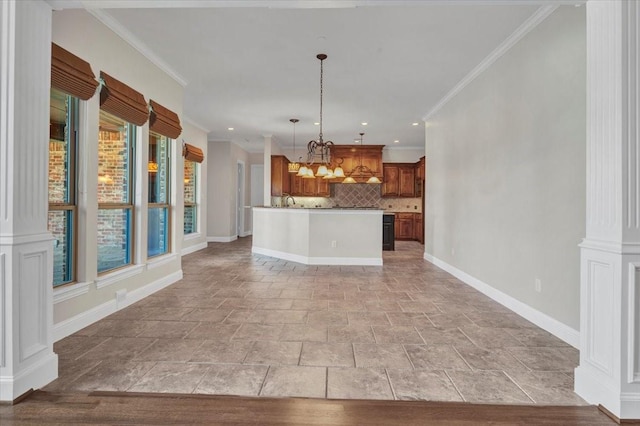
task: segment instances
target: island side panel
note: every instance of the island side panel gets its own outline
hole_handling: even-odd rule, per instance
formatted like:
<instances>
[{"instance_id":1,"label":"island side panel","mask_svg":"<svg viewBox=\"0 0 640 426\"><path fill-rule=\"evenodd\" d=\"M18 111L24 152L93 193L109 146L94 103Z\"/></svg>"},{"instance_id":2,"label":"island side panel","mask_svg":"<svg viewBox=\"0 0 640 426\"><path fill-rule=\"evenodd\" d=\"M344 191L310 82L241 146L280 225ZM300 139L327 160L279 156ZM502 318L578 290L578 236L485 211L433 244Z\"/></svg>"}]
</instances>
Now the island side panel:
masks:
<instances>
[{"instance_id":1,"label":"island side panel","mask_svg":"<svg viewBox=\"0 0 640 426\"><path fill-rule=\"evenodd\" d=\"M371 265L382 265L382 211L362 210L311 210L310 215L309 256L312 264Z\"/></svg>"},{"instance_id":2,"label":"island side panel","mask_svg":"<svg viewBox=\"0 0 640 426\"><path fill-rule=\"evenodd\" d=\"M253 208L253 224L252 251L284 259L305 263L309 255L309 212L301 209L257 208Z\"/></svg>"}]
</instances>

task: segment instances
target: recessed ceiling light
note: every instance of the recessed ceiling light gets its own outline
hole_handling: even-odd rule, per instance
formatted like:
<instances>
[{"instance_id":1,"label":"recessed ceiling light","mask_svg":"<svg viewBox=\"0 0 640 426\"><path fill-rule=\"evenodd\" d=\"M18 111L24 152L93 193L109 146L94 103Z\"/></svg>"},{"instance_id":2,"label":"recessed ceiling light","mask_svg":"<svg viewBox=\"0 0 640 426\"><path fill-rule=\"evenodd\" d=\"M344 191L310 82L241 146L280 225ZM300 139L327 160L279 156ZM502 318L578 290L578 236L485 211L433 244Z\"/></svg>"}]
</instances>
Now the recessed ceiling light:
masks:
<instances>
[{"instance_id":1,"label":"recessed ceiling light","mask_svg":"<svg viewBox=\"0 0 640 426\"><path fill-rule=\"evenodd\" d=\"M235 129L233 127L229 127L228 129L229 131L233 131Z\"/></svg>"},{"instance_id":2,"label":"recessed ceiling light","mask_svg":"<svg viewBox=\"0 0 640 426\"><path fill-rule=\"evenodd\" d=\"M398 143L401 141L397 140L394 140L394 143Z\"/></svg>"},{"instance_id":3,"label":"recessed ceiling light","mask_svg":"<svg viewBox=\"0 0 640 426\"><path fill-rule=\"evenodd\" d=\"M417 122L412 123L413 126L417 126L420 124Z\"/></svg>"},{"instance_id":4,"label":"recessed ceiling light","mask_svg":"<svg viewBox=\"0 0 640 426\"><path fill-rule=\"evenodd\" d=\"M318 122L314 122L314 125L318 126L320 123Z\"/></svg>"},{"instance_id":5,"label":"recessed ceiling light","mask_svg":"<svg viewBox=\"0 0 640 426\"><path fill-rule=\"evenodd\" d=\"M365 126L369 124L367 122L363 122L362 121L361 125Z\"/></svg>"}]
</instances>

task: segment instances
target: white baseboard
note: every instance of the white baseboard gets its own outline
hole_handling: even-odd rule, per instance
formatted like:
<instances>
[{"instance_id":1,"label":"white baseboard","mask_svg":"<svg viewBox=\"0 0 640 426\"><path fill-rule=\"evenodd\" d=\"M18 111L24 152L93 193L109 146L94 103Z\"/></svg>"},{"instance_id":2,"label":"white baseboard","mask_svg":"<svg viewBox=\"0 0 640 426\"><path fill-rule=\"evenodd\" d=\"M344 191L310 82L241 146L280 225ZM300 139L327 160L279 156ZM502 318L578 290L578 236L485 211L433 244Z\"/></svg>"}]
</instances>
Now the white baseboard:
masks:
<instances>
[{"instance_id":1,"label":"white baseboard","mask_svg":"<svg viewBox=\"0 0 640 426\"><path fill-rule=\"evenodd\" d=\"M58 377L58 356L54 353L50 353L20 372L15 376L0 376L0 401L5 402L11 402L27 392L31 389L38 389L46 385L54 380Z\"/></svg>"},{"instance_id":2,"label":"white baseboard","mask_svg":"<svg viewBox=\"0 0 640 426\"><path fill-rule=\"evenodd\" d=\"M344 257L311 257L298 255L280 251L256 247L252 247L252 253L254 253L290 261L308 265L338 265L379 266L383 265L382 258L366 258Z\"/></svg>"},{"instance_id":3,"label":"white baseboard","mask_svg":"<svg viewBox=\"0 0 640 426\"><path fill-rule=\"evenodd\" d=\"M232 235L234 236L220 237L207 237L207 242L231 242L237 240L237 235Z\"/></svg>"},{"instance_id":4,"label":"white baseboard","mask_svg":"<svg viewBox=\"0 0 640 426\"><path fill-rule=\"evenodd\" d=\"M240 237L244 237L251 236L252 235L252 231L247 231L243 232L240 236Z\"/></svg>"},{"instance_id":5,"label":"white baseboard","mask_svg":"<svg viewBox=\"0 0 640 426\"><path fill-rule=\"evenodd\" d=\"M204 242L187 247L183 248L181 251L181 255L184 256L195 252L203 249L207 248L207 243L206 241Z\"/></svg>"},{"instance_id":6,"label":"white baseboard","mask_svg":"<svg viewBox=\"0 0 640 426\"><path fill-rule=\"evenodd\" d=\"M580 332L545 314L518 300L504 293L447 263L425 252L424 259L428 261L451 274L468 285L472 287L543 329L554 335L575 348L579 348L580 342Z\"/></svg>"},{"instance_id":7,"label":"white baseboard","mask_svg":"<svg viewBox=\"0 0 640 426\"><path fill-rule=\"evenodd\" d=\"M124 299L117 302L115 297L111 300L54 325L53 333L54 341L58 341L90 325L95 322L156 292L181 279L182 279L182 271L180 270L171 274L142 287L125 294Z\"/></svg>"}]
</instances>

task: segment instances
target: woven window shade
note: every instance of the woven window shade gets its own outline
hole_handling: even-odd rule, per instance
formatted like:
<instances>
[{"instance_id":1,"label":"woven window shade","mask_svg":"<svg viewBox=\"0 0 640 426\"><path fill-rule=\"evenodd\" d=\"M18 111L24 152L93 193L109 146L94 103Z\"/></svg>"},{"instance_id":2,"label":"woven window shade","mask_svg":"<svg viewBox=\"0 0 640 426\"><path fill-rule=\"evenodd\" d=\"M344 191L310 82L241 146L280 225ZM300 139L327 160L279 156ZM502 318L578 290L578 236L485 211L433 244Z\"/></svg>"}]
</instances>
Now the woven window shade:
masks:
<instances>
[{"instance_id":1,"label":"woven window shade","mask_svg":"<svg viewBox=\"0 0 640 426\"><path fill-rule=\"evenodd\" d=\"M151 111L149 120L150 124L149 128L152 131L160 134L172 139L176 139L180 135L182 130L179 118L177 114L154 101L150 100Z\"/></svg>"},{"instance_id":2,"label":"woven window shade","mask_svg":"<svg viewBox=\"0 0 640 426\"><path fill-rule=\"evenodd\" d=\"M148 107L143 95L125 84L101 71L100 76L104 83L100 93L100 101L101 109L122 119L130 123L140 126L146 122L149 116Z\"/></svg>"},{"instance_id":3,"label":"woven window shade","mask_svg":"<svg viewBox=\"0 0 640 426\"><path fill-rule=\"evenodd\" d=\"M204 159L203 151L199 148L184 142L183 149L183 155L186 160L202 163Z\"/></svg>"},{"instance_id":4,"label":"woven window shade","mask_svg":"<svg viewBox=\"0 0 640 426\"><path fill-rule=\"evenodd\" d=\"M51 56L51 83L52 87L83 100L88 100L94 95L99 84L92 71L89 63L54 43L52 43Z\"/></svg>"}]
</instances>

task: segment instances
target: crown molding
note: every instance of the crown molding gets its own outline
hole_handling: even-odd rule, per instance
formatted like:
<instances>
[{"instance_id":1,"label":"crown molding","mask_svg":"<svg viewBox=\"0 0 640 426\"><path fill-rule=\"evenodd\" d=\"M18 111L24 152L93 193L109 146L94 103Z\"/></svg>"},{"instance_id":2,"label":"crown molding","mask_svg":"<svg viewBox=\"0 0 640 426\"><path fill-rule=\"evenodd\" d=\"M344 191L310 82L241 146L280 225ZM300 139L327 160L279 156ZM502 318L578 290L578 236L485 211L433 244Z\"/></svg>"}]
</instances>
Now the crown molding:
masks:
<instances>
[{"instance_id":1,"label":"crown molding","mask_svg":"<svg viewBox=\"0 0 640 426\"><path fill-rule=\"evenodd\" d=\"M184 88L188 84L187 80L172 68L163 60L157 55L144 43L108 13L101 9L87 8L88 12L114 32L135 49L155 65L167 74Z\"/></svg>"},{"instance_id":2,"label":"crown molding","mask_svg":"<svg viewBox=\"0 0 640 426\"><path fill-rule=\"evenodd\" d=\"M588 0L90 0L45 0L55 10L79 8L92 9L125 8L224 8L233 7L248 8L252 7L263 8L309 9L348 8L379 6L413 6L436 5L567 5L584 4Z\"/></svg>"},{"instance_id":3,"label":"crown molding","mask_svg":"<svg viewBox=\"0 0 640 426\"><path fill-rule=\"evenodd\" d=\"M542 6L522 24L506 39L482 61L468 74L450 91L423 117L423 121L427 121L468 85L492 65L497 60L507 52L525 36L550 15L559 7L559 3Z\"/></svg>"},{"instance_id":4,"label":"crown molding","mask_svg":"<svg viewBox=\"0 0 640 426\"><path fill-rule=\"evenodd\" d=\"M203 132L208 134L210 131L203 126L196 122L192 120L192 119L185 115L183 115L183 119L185 123L190 125L190 126L194 127Z\"/></svg>"}]
</instances>

